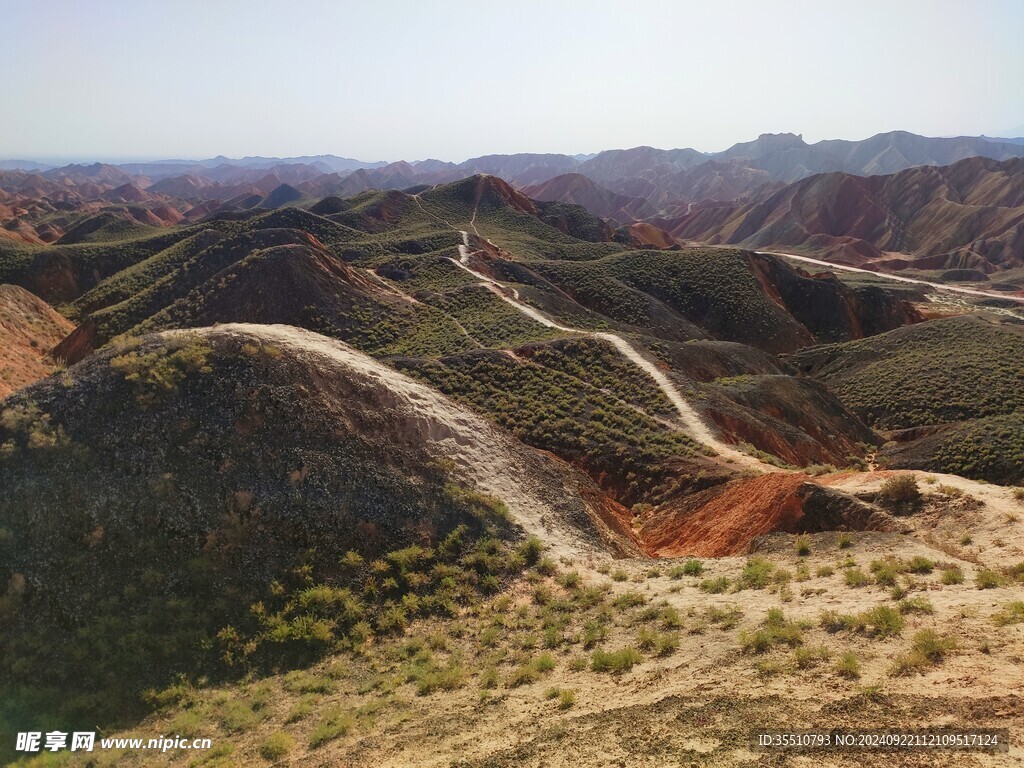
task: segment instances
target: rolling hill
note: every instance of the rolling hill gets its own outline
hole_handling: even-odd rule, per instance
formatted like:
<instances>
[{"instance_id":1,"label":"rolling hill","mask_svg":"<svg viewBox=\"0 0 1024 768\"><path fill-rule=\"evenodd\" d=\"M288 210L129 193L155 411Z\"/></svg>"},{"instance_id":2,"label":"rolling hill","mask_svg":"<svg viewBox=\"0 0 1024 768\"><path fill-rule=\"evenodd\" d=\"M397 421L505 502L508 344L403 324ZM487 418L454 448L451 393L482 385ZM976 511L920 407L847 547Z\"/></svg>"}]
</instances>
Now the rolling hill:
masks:
<instances>
[{"instance_id":1,"label":"rolling hill","mask_svg":"<svg viewBox=\"0 0 1024 768\"><path fill-rule=\"evenodd\" d=\"M994 309L938 321L918 288L809 272L740 247L671 246L643 222L617 230L568 198L540 202L494 175L326 197L263 167L248 193L203 209L202 219L156 228L129 226L103 208L70 223L68 241L0 247L0 274L20 297L45 296L78 324L53 352L76 363L0 401L0 725L13 731L88 721L103 733L167 733L215 738L208 763L361 762L400 766L435 754L435 764L512 765L549 759L566 737L593 756L617 754L606 734L630 719L622 762L662 765L670 728L692 746L698 717L708 746L679 752L728 764L749 762L749 728L762 723L859 717L885 684L873 723L943 723L963 705L987 724L1011 721L1005 698L990 696L990 664L1017 681L1013 627L995 622L1014 590L1018 503L1008 489L932 472L941 469L1007 481L1016 478L1020 328ZM952 656L914 661L920 628L935 624ZM890 487L915 486L923 478L915 507L894 499ZM780 697L764 687L797 683L810 695ZM963 687L935 686L953 668L964 673ZM146 764L147 755L120 753L110 759ZM979 610L978 586L995 598ZM577 178L569 191L594 189Z\"/></svg>"},{"instance_id":2,"label":"rolling hill","mask_svg":"<svg viewBox=\"0 0 1024 768\"><path fill-rule=\"evenodd\" d=\"M1001 161L973 157L944 167L923 166L884 176L857 177L844 173L821 174L790 185L760 201L743 205L699 209L671 222L654 220L678 238L705 242L738 244L753 248L791 249L820 255L837 262L882 269L972 269L987 273L1024 265L1024 158Z\"/></svg>"}]
</instances>

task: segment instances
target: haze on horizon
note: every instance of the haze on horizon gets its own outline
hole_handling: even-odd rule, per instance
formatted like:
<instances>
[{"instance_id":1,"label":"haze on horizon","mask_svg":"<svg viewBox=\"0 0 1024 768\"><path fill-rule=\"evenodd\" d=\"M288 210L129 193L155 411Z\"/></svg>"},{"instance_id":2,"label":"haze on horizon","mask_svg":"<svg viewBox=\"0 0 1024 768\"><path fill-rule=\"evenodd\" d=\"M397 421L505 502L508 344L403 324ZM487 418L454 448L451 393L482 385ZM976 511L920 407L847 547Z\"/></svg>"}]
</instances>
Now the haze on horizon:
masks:
<instances>
[{"instance_id":1,"label":"haze on horizon","mask_svg":"<svg viewBox=\"0 0 1024 768\"><path fill-rule=\"evenodd\" d=\"M927 135L995 135L1024 123L1024 49L1019 44L1024 4L1011 0L936 0L760 3L608 2L533 2L481 4L458 0L361 5L324 0L133 3L116 0L2 0L5 35L0 64L10 75L4 91L5 119L0 122L0 159L148 159L335 154L369 161L435 158L458 161L482 154L521 152L581 153L646 144L716 151L766 132L800 132L808 142L832 138L860 139L897 128Z\"/></svg>"}]
</instances>

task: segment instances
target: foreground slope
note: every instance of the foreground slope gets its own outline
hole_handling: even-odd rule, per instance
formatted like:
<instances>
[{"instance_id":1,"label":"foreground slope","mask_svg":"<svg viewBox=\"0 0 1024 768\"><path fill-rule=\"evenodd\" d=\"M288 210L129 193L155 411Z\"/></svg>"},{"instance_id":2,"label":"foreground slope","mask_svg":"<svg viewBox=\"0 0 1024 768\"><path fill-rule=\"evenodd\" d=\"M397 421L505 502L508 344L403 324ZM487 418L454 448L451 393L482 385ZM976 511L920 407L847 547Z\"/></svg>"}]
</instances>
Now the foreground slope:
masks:
<instances>
[{"instance_id":1,"label":"foreground slope","mask_svg":"<svg viewBox=\"0 0 1024 768\"><path fill-rule=\"evenodd\" d=\"M358 621L385 632L402 591L393 586L367 593L365 606L357 607L340 593L310 594L261 619L248 606L265 599L267 608L282 603L274 582L302 591L316 579L335 590L353 580L337 559L351 549L368 562L409 546L433 547L459 528L466 546L486 535L514 541L527 532L542 535L556 551L575 556L600 548L626 553L640 552L620 509L564 463L531 451L469 411L343 344L291 327L222 325L217 328L150 336L97 354L69 370L69 381L44 381L4 401L0 430L0 529L3 642L2 683L10 700L0 712L22 724L50 694L60 692L58 708L108 719L137 710L143 689L170 684L175 674L217 676L249 668L317 657L317 649L340 642ZM486 570L458 588L476 589ZM418 609L406 600L401 611L414 616ZM78 659L93 658L88 670L79 669Z\"/></svg>"}]
</instances>

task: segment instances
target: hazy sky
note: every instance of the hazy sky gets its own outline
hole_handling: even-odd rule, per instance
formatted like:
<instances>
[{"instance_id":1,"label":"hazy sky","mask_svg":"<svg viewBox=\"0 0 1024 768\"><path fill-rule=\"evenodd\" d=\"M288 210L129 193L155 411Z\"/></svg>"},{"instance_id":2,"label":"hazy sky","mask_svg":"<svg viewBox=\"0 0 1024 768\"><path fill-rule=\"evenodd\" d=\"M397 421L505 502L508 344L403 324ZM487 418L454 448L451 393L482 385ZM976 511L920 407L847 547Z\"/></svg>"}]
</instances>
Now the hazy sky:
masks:
<instances>
[{"instance_id":1,"label":"hazy sky","mask_svg":"<svg viewBox=\"0 0 1024 768\"><path fill-rule=\"evenodd\" d=\"M806 140L860 138L899 128L927 135L994 134L1024 125L1024 3L1020 0L849 0L706 2L507 0L348 2L337 0L177 0L170 2L95 0L0 0L0 70L5 74L0 110L0 157L196 158L213 156L335 154L368 160L437 158L456 161L480 154L528 151L578 153L645 144L715 151L765 132L801 132Z\"/></svg>"}]
</instances>

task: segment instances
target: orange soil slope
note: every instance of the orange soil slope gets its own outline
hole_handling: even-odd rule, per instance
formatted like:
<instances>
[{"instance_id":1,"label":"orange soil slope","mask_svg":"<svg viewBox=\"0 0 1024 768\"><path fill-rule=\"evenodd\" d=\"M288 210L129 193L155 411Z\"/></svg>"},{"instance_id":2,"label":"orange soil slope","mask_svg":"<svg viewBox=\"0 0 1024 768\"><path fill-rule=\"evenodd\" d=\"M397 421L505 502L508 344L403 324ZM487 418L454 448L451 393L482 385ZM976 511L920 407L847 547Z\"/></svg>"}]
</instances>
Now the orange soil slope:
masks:
<instances>
[{"instance_id":1,"label":"orange soil slope","mask_svg":"<svg viewBox=\"0 0 1024 768\"><path fill-rule=\"evenodd\" d=\"M0 285L0 398L6 397L12 393L52 373L54 365L44 357L59 341L72 331L74 326L42 300L21 287L10 285Z\"/></svg>"}]
</instances>

